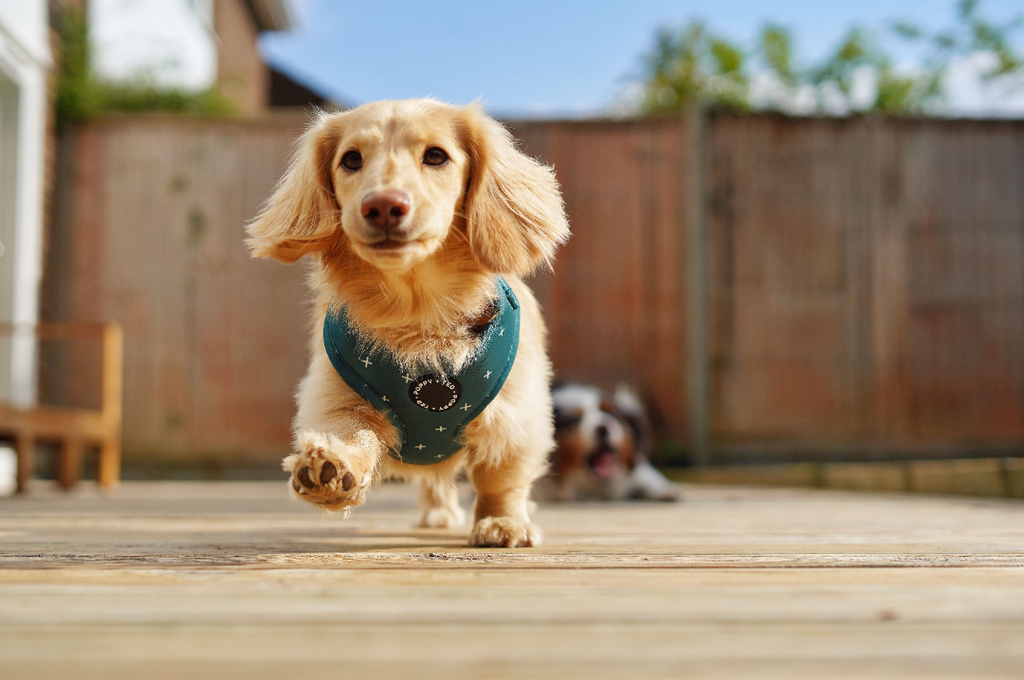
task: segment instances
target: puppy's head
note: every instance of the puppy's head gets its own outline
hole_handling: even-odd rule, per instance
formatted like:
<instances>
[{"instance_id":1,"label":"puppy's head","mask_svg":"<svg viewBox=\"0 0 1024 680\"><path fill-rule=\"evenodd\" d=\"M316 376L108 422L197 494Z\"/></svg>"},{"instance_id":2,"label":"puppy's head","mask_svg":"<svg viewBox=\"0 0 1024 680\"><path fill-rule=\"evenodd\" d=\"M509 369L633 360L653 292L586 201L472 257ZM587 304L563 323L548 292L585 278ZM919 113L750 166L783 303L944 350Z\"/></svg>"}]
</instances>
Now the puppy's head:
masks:
<instances>
[{"instance_id":1,"label":"puppy's head","mask_svg":"<svg viewBox=\"0 0 1024 680\"><path fill-rule=\"evenodd\" d=\"M553 390L556 433L556 448L553 454L552 471L560 496L566 500L595 497L609 499L621 498L626 491L627 478L633 469L637 453L637 441L635 433L626 418L618 411L612 400L605 398L601 391L594 387L576 384L564 384Z\"/></svg>"},{"instance_id":2,"label":"puppy's head","mask_svg":"<svg viewBox=\"0 0 1024 680\"><path fill-rule=\"evenodd\" d=\"M495 273L525 274L552 258L555 248L569 236L559 190L552 171L517 151L508 132L474 105L460 109L430 100L375 102L346 112L321 116L301 138L291 164L258 217L248 227L249 245L254 255L292 262L306 254L328 251L344 256L350 254L381 270L406 271L451 245L450 252L462 247L481 267Z\"/></svg>"}]
</instances>

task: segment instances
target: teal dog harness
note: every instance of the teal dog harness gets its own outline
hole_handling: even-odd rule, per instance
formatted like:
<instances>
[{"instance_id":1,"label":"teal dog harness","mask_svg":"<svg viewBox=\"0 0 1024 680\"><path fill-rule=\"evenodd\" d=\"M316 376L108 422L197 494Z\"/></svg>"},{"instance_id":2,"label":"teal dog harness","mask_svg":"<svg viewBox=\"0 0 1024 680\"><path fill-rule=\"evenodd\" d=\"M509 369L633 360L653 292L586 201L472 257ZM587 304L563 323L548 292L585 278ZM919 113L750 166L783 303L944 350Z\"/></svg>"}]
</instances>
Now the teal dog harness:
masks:
<instances>
[{"instance_id":1,"label":"teal dog harness","mask_svg":"<svg viewBox=\"0 0 1024 680\"><path fill-rule=\"evenodd\" d=\"M388 350L374 345L350 325L344 306L329 308L323 331L325 349L332 364L342 379L373 406L388 416L400 436L399 446L388 450L392 457L405 463L425 465L444 461L462 448L461 438L466 426L498 395L515 361L520 331L520 312L518 300L504 279L497 277L499 313L482 330L480 346L471 361L457 374L447 371L442 375L432 370L420 371L403 369Z\"/></svg>"}]
</instances>

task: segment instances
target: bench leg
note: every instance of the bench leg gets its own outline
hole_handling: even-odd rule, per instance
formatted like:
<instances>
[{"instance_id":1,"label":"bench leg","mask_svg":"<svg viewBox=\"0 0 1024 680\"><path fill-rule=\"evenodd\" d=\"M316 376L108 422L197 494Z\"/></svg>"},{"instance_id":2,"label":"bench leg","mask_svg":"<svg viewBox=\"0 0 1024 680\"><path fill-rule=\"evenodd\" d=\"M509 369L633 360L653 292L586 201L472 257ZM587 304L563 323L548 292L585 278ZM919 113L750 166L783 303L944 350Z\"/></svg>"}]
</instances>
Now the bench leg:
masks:
<instances>
[{"instance_id":1,"label":"bench leg","mask_svg":"<svg viewBox=\"0 0 1024 680\"><path fill-rule=\"evenodd\" d=\"M28 490L29 482L33 475L34 471L35 443L34 437L27 433L19 433L16 438L17 468L17 492L22 493Z\"/></svg>"},{"instance_id":2,"label":"bench leg","mask_svg":"<svg viewBox=\"0 0 1024 680\"><path fill-rule=\"evenodd\" d=\"M120 442L115 439L107 439L102 442L100 447L98 467L98 481L100 486L107 488L116 487L120 480L121 454Z\"/></svg>"},{"instance_id":3,"label":"bench leg","mask_svg":"<svg viewBox=\"0 0 1024 680\"><path fill-rule=\"evenodd\" d=\"M75 485L80 478L82 463L82 441L76 438L67 438L61 444L59 454L57 475L59 484L65 489L69 489Z\"/></svg>"}]
</instances>

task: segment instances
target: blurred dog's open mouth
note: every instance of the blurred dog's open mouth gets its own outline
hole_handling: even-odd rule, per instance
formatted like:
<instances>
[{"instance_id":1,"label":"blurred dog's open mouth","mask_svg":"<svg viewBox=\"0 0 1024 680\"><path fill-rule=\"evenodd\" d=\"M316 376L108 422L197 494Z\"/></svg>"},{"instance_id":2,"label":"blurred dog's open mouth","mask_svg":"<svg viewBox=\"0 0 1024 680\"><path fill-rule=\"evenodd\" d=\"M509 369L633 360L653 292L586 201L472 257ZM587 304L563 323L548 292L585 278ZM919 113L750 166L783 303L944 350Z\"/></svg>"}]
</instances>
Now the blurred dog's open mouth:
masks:
<instances>
[{"instance_id":1,"label":"blurred dog's open mouth","mask_svg":"<svg viewBox=\"0 0 1024 680\"><path fill-rule=\"evenodd\" d=\"M602 480L606 480L612 477L616 467L618 457L615 450L607 447L600 448L587 459L587 464L595 475Z\"/></svg>"}]
</instances>

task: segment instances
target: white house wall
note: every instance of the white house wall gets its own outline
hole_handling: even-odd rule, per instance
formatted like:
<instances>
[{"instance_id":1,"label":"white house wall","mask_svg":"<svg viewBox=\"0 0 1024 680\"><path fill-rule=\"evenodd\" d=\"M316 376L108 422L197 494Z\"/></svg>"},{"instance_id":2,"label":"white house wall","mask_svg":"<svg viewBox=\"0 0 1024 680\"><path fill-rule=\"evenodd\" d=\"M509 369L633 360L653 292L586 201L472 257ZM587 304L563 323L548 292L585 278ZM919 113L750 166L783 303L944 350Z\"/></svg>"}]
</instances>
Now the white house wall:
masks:
<instances>
[{"instance_id":1,"label":"white house wall","mask_svg":"<svg viewBox=\"0 0 1024 680\"><path fill-rule=\"evenodd\" d=\"M38 64L46 65L50 64L50 57L48 37L48 16L46 0L0 0L0 42L7 42L17 45L17 50L23 53L25 57Z\"/></svg>"},{"instance_id":2,"label":"white house wall","mask_svg":"<svg viewBox=\"0 0 1024 680\"><path fill-rule=\"evenodd\" d=\"M200 92L214 85L217 75L217 47L213 19L213 0L91 0L88 4L90 37L93 51L93 67L100 76L113 82L134 83L141 82L161 87Z\"/></svg>"},{"instance_id":3,"label":"white house wall","mask_svg":"<svg viewBox=\"0 0 1024 680\"><path fill-rule=\"evenodd\" d=\"M0 219L6 219L10 243L4 243L4 253L0 260L0 268L4 269L1 308L9 317L1 320L30 326L38 321L39 288L41 279L45 149L45 134L47 117L46 74L51 62L48 47L47 0L0 0L0 120L0 167L7 169L0 176L0 195L6 203L13 200L13 205L0 206ZM0 370L0 394L18 404L26 405L34 401L35 389L34 343L30 334L15 338L13 343L0 346L0 361L8 370Z\"/></svg>"}]
</instances>

